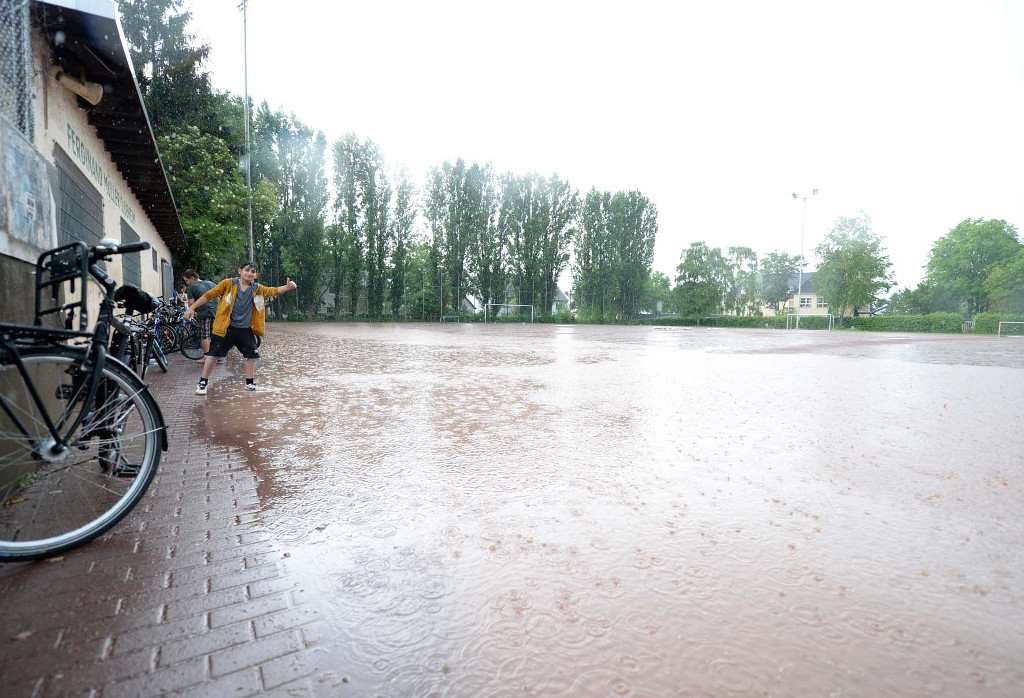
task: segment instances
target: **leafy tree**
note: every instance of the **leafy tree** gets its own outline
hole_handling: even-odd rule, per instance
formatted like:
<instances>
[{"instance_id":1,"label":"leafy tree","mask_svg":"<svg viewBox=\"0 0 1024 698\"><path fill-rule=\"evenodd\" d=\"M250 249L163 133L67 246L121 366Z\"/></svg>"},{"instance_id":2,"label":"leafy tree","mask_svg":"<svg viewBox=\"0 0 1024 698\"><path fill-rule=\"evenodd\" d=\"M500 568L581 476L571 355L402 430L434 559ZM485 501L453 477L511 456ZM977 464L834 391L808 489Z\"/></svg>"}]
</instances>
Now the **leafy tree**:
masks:
<instances>
[{"instance_id":1,"label":"leafy tree","mask_svg":"<svg viewBox=\"0 0 1024 698\"><path fill-rule=\"evenodd\" d=\"M935 242L932 248L927 265L927 281L939 288L951 291L966 304L968 319L977 313L988 311L992 301L984 285L996 268L1008 263L1019 253L1021 247L1016 228L1002 220L966 219Z\"/></svg>"},{"instance_id":2,"label":"leafy tree","mask_svg":"<svg viewBox=\"0 0 1024 698\"><path fill-rule=\"evenodd\" d=\"M790 284L790 280L796 278L803 263L803 259L798 255L794 256L778 251L767 253L762 260L760 265L762 281L757 295L760 301L776 310L792 296L793 290Z\"/></svg>"},{"instance_id":3,"label":"leafy tree","mask_svg":"<svg viewBox=\"0 0 1024 698\"><path fill-rule=\"evenodd\" d=\"M195 35L187 33L187 26L191 18L191 12L181 10L184 0L120 0L121 22L129 47L129 52L141 87L146 88L163 78L185 74L197 74L201 64L209 55L209 45L194 46Z\"/></svg>"},{"instance_id":4,"label":"leafy tree","mask_svg":"<svg viewBox=\"0 0 1024 698\"><path fill-rule=\"evenodd\" d=\"M247 200L245 187L235 161L224 141L211 135L201 134L197 128L185 125L176 135L158 137L158 146L161 150L170 185L175 193L179 215L190 251L190 262L199 270L212 270L231 269L231 265L243 258L248 240L247 231L237 224L246 217L245 209Z\"/></svg>"},{"instance_id":5,"label":"leafy tree","mask_svg":"<svg viewBox=\"0 0 1024 698\"><path fill-rule=\"evenodd\" d=\"M641 306L643 310L649 313L668 313L673 312L674 304L674 298L671 288L671 281L669 277L661 272L654 272L649 276L645 286Z\"/></svg>"},{"instance_id":6,"label":"leafy tree","mask_svg":"<svg viewBox=\"0 0 1024 698\"><path fill-rule=\"evenodd\" d=\"M657 207L638 191L617 192L611 199L611 214L609 224L609 232L617 242L618 252L618 262L616 266L618 277L619 308L624 318L633 318L638 314L645 284L650 274L657 228Z\"/></svg>"},{"instance_id":7,"label":"leafy tree","mask_svg":"<svg viewBox=\"0 0 1024 698\"><path fill-rule=\"evenodd\" d=\"M738 315L743 315L757 310L757 279L758 265L756 253L750 247L729 247L725 259L728 267L727 286L724 298L724 307L727 312L734 312Z\"/></svg>"},{"instance_id":8,"label":"leafy tree","mask_svg":"<svg viewBox=\"0 0 1024 698\"><path fill-rule=\"evenodd\" d=\"M709 248L703 241L693 243L683 252L681 261L677 268L676 285L674 290L678 312L684 317L700 319L721 312L723 301L723 296L727 288L726 279L728 265L719 248Z\"/></svg>"},{"instance_id":9,"label":"leafy tree","mask_svg":"<svg viewBox=\"0 0 1024 698\"><path fill-rule=\"evenodd\" d=\"M335 295L335 319L339 317L342 305L343 292L347 291L349 296L349 313L355 316L360 287L364 244L360 222L362 211L357 174L362 162L361 144L355 134L350 132L334 143L332 148L335 195L334 208L336 223L330 227L328 235L328 248L331 260L331 275L333 291Z\"/></svg>"},{"instance_id":10,"label":"leafy tree","mask_svg":"<svg viewBox=\"0 0 1024 698\"><path fill-rule=\"evenodd\" d=\"M938 288L924 281L915 289L903 289L894 294L889 300L887 310L890 314L901 315L921 315L939 312L958 312L962 310L962 304L951 291Z\"/></svg>"},{"instance_id":11,"label":"leafy tree","mask_svg":"<svg viewBox=\"0 0 1024 698\"><path fill-rule=\"evenodd\" d=\"M613 300L618 296L618 250L614 240L609 232L608 225L611 207L611 194L592 188L584 198L580 211L580 225L575 248L575 260L573 270L573 298L577 309L585 317L596 314L603 320L613 309Z\"/></svg>"},{"instance_id":12,"label":"leafy tree","mask_svg":"<svg viewBox=\"0 0 1024 698\"><path fill-rule=\"evenodd\" d=\"M984 289L993 307L999 311L1011 314L1024 314L1024 245L1016 256L996 267L985 281Z\"/></svg>"},{"instance_id":13,"label":"leafy tree","mask_svg":"<svg viewBox=\"0 0 1024 698\"><path fill-rule=\"evenodd\" d=\"M435 316L439 305L438 286L432 282L435 277L431 274L437 270L436 259L433 255L433 247L430 242L420 239L413 239L409 244L406 280L406 305L409 310L409 314L422 320Z\"/></svg>"},{"instance_id":14,"label":"leafy tree","mask_svg":"<svg viewBox=\"0 0 1024 698\"><path fill-rule=\"evenodd\" d=\"M416 213L415 188L407 171L402 168L397 176L393 214L391 220L392 229L390 235L393 242L393 247L390 264L390 301L393 315L408 314L406 303L406 294L411 282L409 276L411 269L410 246L414 243L413 236Z\"/></svg>"},{"instance_id":15,"label":"leafy tree","mask_svg":"<svg viewBox=\"0 0 1024 698\"><path fill-rule=\"evenodd\" d=\"M458 158L454 164L447 161L430 171L428 185L425 194L425 213L431 233L432 254L440 267L434 272L440 286L439 315L445 315L449 309L457 311L465 294L469 289L467 273L469 239L467 232L466 219L474 216L469 199L473 195L472 184L467 182L467 167L462 159ZM474 163L471 167L477 171L470 178L478 178L479 166Z\"/></svg>"},{"instance_id":16,"label":"leafy tree","mask_svg":"<svg viewBox=\"0 0 1024 698\"><path fill-rule=\"evenodd\" d=\"M816 277L818 290L833 311L838 311L840 328L847 308L855 309L875 302L879 293L892 287L891 265L878 236L872 231L870 218L862 212L857 217L840 217L824 240L814 250L820 260Z\"/></svg>"},{"instance_id":17,"label":"leafy tree","mask_svg":"<svg viewBox=\"0 0 1024 698\"><path fill-rule=\"evenodd\" d=\"M657 209L644 195L637 191L610 193L591 189L580 206L578 239L576 247L576 259L573 271L575 303L584 317L595 316L603 321L615 314L632 319L643 307L646 285L650 276L657 225Z\"/></svg>"},{"instance_id":18,"label":"leafy tree","mask_svg":"<svg viewBox=\"0 0 1024 698\"><path fill-rule=\"evenodd\" d=\"M325 210L328 199L327 181L325 172L327 144L324 134L315 132L291 114L271 110L264 104L257 113L253 153L254 195L254 233L257 261L261 266L261 280L273 285L280 285L288 275L297 281L299 289L284 300L295 310L310 316L321 301L330 269L325 252ZM268 212L255 205L258 199L276 193L275 211Z\"/></svg>"},{"instance_id":19,"label":"leafy tree","mask_svg":"<svg viewBox=\"0 0 1024 698\"><path fill-rule=\"evenodd\" d=\"M556 174L552 174L545 182L546 198L544 202L546 209L543 215L546 225L542 233L541 253L538 271L543 284L539 300L542 313L550 316L558 290L558 279L568 263L570 245L576 234L576 226L579 209L579 200L577 191L573 189L568 181L562 180ZM647 265L649 271L650 261Z\"/></svg>"},{"instance_id":20,"label":"leafy tree","mask_svg":"<svg viewBox=\"0 0 1024 698\"><path fill-rule=\"evenodd\" d=\"M507 175L503 179L500 223L503 235L508 241L510 253L510 274L514 292L513 301L517 303L537 305L538 284L543 287L540 271L543 235L547 228L546 211L546 188L544 179L535 174L526 176Z\"/></svg>"},{"instance_id":21,"label":"leafy tree","mask_svg":"<svg viewBox=\"0 0 1024 698\"><path fill-rule=\"evenodd\" d=\"M357 183L363 210L362 225L365 248L364 268L366 272L367 311L370 317L380 318L383 314L387 273L387 262L391 252L392 244L390 236L391 230L389 220L392 191L390 183L384 171L384 162L378 146L367 139L362 145L361 167L357 168Z\"/></svg>"},{"instance_id":22,"label":"leafy tree","mask_svg":"<svg viewBox=\"0 0 1024 698\"><path fill-rule=\"evenodd\" d=\"M477 204L473 209L473 219L469 227L468 269L473 282L473 289L483 305L495 302L505 302L508 282L509 246L504 229L498 226L498 210L500 198L498 183L491 166L487 165L479 170L478 178L472 183L479 195L474 197Z\"/></svg>"},{"instance_id":23,"label":"leafy tree","mask_svg":"<svg viewBox=\"0 0 1024 698\"><path fill-rule=\"evenodd\" d=\"M501 179L502 183L497 233L509 248L509 274L516 302L534 305L538 314L550 314L557 291L557 280L569 260L569 247L574 237L579 205L578 196L569 183L554 174L546 178L536 174L521 176L507 174Z\"/></svg>"}]
</instances>

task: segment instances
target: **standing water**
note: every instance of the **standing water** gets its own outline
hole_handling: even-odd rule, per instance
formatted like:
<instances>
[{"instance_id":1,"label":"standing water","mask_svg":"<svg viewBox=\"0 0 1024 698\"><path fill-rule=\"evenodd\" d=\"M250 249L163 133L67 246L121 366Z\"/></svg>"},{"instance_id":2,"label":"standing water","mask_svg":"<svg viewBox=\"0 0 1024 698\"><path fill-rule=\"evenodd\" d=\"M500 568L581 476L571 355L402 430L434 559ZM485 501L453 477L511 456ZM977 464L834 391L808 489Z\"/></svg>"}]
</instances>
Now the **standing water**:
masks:
<instances>
[{"instance_id":1,"label":"standing water","mask_svg":"<svg viewBox=\"0 0 1024 698\"><path fill-rule=\"evenodd\" d=\"M345 694L365 696L1024 696L1024 342L996 338L542 325L274 325L270 326L258 378L265 391L249 394L233 379L217 385L196 409L207 438L241 445L260 480L259 493L269 528L290 552L289 563L325 624L322 665L348 680Z\"/></svg>"}]
</instances>

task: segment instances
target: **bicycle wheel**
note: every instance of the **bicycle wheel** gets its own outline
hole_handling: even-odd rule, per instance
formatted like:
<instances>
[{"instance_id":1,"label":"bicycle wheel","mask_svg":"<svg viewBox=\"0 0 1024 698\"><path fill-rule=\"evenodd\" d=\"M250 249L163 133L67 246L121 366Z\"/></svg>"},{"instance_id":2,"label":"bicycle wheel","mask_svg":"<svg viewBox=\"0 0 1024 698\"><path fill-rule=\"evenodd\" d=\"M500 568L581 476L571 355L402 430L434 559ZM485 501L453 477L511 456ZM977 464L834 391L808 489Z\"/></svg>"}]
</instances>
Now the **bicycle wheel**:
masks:
<instances>
[{"instance_id":1,"label":"bicycle wheel","mask_svg":"<svg viewBox=\"0 0 1024 698\"><path fill-rule=\"evenodd\" d=\"M81 370L86 351L67 347L41 347L20 352L28 374L45 404L41 412L14 364L0 364L0 539L0 560L27 560L51 556L91 540L111 528L130 511L142 497L155 475L165 438L163 421L159 407L145 385L124 365L111 359L105 363L93 408L88 410L74 433L65 433L83 412L89 390L90 376ZM47 416L57 427L67 446L59 447L45 425Z\"/></svg>"},{"instance_id":2,"label":"bicycle wheel","mask_svg":"<svg viewBox=\"0 0 1024 698\"><path fill-rule=\"evenodd\" d=\"M186 334L182 340L181 345L181 351L184 356L191 360L199 360L203 358L204 352L201 341L198 334L194 329L191 328L186 331Z\"/></svg>"},{"instance_id":3,"label":"bicycle wheel","mask_svg":"<svg viewBox=\"0 0 1024 698\"><path fill-rule=\"evenodd\" d=\"M182 345L188 334L188 328L184 325L180 323L176 323L170 326L175 335L175 351L180 350Z\"/></svg>"},{"instance_id":4,"label":"bicycle wheel","mask_svg":"<svg viewBox=\"0 0 1024 698\"><path fill-rule=\"evenodd\" d=\"M159 342L153 345L153 356L158 366L162 372L167 373L168 369L166 356Z\"/></svg>"},{"instance_id":5,"label":"bicycle wheel","mask_svg":"<svg viewBox=\"0 0 1024 698\"><path fill-rule=\"evenodd\" d=\"M159 332L159 344L160 348L165 355L172 353L179 348L177 335L172 327L165 325L161 325Z\"/></svg>"}]
</instances>

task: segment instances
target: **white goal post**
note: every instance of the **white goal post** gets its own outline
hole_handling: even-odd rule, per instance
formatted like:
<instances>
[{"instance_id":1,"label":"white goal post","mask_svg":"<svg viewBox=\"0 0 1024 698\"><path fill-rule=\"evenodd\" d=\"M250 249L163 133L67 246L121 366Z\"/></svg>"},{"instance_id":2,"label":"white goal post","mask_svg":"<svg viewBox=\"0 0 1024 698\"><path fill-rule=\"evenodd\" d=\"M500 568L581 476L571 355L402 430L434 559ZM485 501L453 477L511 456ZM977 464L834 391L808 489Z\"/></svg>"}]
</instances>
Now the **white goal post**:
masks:
<instances>
[{"instance_id":1,"label":"white goal post","mask_svg":"<svg viewBox=\"0 0 1024 698\"><path fill-rule=\"evenodd\" d=\"M1024 325L1024 321L1000 321L998 324L997 337L1002 337L1002 330L1004 325ZM1012 336L1018 336L1017 334ZM1010 334L1006 336L1011 336Z\"/></svg>"},{"instance_id":2,"label":"white goal post","mask_svg":"<svg viewBox=\"0 0 1024 698\"><path fill-rule=\"evenodd\" d=\"M489 308L493 306L499 308L498 312L493 314L497 318L501 312L501 308L530 308L530 323L534 322L534 306L529 304L515 304L493 303L489 303L484 306L485 313L484 322L488 321Z\"/></svg>"},{"instance_id":3,"label":"white goal post","mask_svg":"<svg viewBox=\"0 0 1024 698\"><path fill-rule=\"evenodd\" d=\"M793 314L787 314L787 330L794 328L799 329L799 322L801 317L806 318L804 319L815 317L828 317L828 331L834 331L834 316L831 314ZM792 318L796 318L796 322L791 322Z\"/></svg>"}]
</instances>

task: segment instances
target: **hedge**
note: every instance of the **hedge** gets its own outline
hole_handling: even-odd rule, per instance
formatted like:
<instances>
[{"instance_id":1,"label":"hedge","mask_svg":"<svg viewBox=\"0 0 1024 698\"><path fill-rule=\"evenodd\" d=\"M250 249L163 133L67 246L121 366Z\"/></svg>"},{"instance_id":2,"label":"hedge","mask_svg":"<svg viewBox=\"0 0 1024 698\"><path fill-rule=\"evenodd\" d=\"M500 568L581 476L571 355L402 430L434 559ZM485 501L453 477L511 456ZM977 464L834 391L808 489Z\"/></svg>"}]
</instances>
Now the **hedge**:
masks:
<instances>
[{"instance_id":1,"label":"hedge","mask_svg":"<svg viewBox=\"0 0 1024 698\"><path fill-rule=\"evenodd\" d=\"M1019 322L1024 321L1024 316L1016 315L1005 315L993 313L980 313L973 317L973 333L997 334L998 328L999 321L1008 322ZM1017 335L1021 330L1021 326L1012 326L1008 329Z\"/></svg>"},{"instance_id":2,"label":"hedge","mask_svg":"<svg viewBox=\"0 0 1024 698\"><path fill-rule=\"evenodd\" d=\"M844 320L844 327L864 331L899 332L932 333L961 333L964 319L959 313L933 313L926 315L885 315L852 317Z\"/></svg>"}]
</instances>

